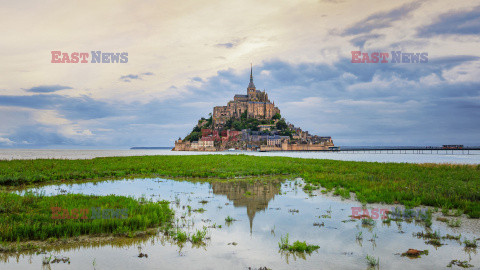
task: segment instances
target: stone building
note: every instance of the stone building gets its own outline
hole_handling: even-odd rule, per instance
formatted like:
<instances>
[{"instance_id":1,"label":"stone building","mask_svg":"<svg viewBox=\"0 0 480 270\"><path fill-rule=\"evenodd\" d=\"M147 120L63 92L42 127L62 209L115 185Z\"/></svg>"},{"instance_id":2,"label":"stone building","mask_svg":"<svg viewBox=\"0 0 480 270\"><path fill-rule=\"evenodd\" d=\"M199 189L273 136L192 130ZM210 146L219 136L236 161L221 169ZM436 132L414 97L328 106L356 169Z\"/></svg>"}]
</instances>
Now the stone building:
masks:
<instances>
[{"instance_id":1,"label":"stone building","mask_svg":"<svg viewBox=\"0 0 480 270\"><path fill-rule=\"evenodd\" d=\"M275 106L274 102L270 102L268 95L265 91L257 90L253 82L253 68L251 68L250 82L247 88L247 95L243 95L237 94L234 96L234 100L229 101L226 106L218 106L214 107L212 118L214 128L219 129L225 124L227 120L233 117L239 119L241 115L246 112L248 118L265 119L271 119L276 113L280 113L280 110Z\"/></svg>"}]
</instances>

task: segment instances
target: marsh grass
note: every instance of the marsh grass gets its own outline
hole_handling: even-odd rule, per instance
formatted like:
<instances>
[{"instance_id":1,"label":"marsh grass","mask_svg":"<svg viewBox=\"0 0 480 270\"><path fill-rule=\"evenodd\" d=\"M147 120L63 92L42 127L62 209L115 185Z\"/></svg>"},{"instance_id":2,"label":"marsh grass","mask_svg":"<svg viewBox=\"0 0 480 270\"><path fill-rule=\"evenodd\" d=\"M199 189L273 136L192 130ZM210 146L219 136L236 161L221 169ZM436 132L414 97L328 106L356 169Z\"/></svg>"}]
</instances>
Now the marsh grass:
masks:
<instances>
[{"instance_id":1,"label":"marsh grass","mask_svg":"<svg viewBox=\"0 0 480 270\"><path fill-rule=\"evenodd\" d=\"M301 242L297 240L291 244L289 242L289 235L288 232L284 238L282 235L279 244L279 248L282 250L286 250L292 252L310 253L320 248L318 245L310 245L306 243L306 241Z\"/></svg>"},{"instance_id":2,"label":"marsh grass","mask_svg":"<svg viewBox=\"0 0 480 270\"><path fill-rule=\"evenodd\" d=\"M464 239L464 242L463 242L465 246L465 247L470 248L477 248L477 240L475 239L472 240Z\"/></svg>"},{"instance_id":3,"label":"marsh grass","mask_svg":"<svg viewBox=\"0 0 480 270\"><path fill-rule=\"evenodd\" d=\"M460 227L461 225L461 220L459 219L452 219L450 220L449 220L447 224L448 224L449 227Z\"/></svg>"},{"instance_id":4,"label":"marsh grass","mask_svg":"<svg viewBox=\"0 0 480 270\"><path fill-rule=\"evenodd\" d=\"M0 241L10 242L28 240L45 240L50 239L50 241L83 235L93 235L108 234L132 236L136 231L144 231L148 228L167 226L173 218L174 214L167 201L155 202L127 197L111 195L107 196L99 196L72 194L50 196L28 193L21 195L0 192ZM128 209L128 214L125 218L91 219L92 213L87 213L87 219L53 219L51 207L60 207L64 209L80 209L96 207L104 209Z\"/></svg>"},{"instance_id":5,"label":"marsh grass","mask_svg":"<svg viewBox=\"0 0 480 270\"><path fill-rule=\"evenodd\" d=\"M449 220L448 218L441 217L437 217L436 220L438 221L447 223Z\"/></svg>"},{"instance_id":6,"label":"marsh grass","mask_svg":"<svg viewBox=\"0 0 480 270\"><path fill-rule=\"evenodd\" d=\"M0 186L15 186L51 182L60 182L85 179L112 178L120 178L140 176L149 177L175 177L232 179L236 177L278 175L287 175L303 178L308 185L324 187L327 191L334 190L341 196L353 192L358 200L367 203L383 202L392 204L396 202L409 207L415 207L421 204L446 209L446 213L451 209L458 209L473 218L480 218L480 203L478 199L480 187L478 176L480 172L480 165L418 164L396 163L377 163L279 157L261 157L242 155L198 155L194 156L152 156L96 158L85 160L71 160L47 159L0 161Z\"/></svg>"},{"instance_id":7,"label":"marsh grass","mask_svg":"<svg viewBox=\"0 0 480 270\"><path fill-rule=\"evenodd\" d=\"M424 243L428 244L438 247L443 245L440 240L436 239L432 239L428 240Z\"/></svg>"},{"instance_id":8,"label":"marsh grass","mask_svg":"<svg viewBox=\"0 0 480 270\"><path fill-rule=\"evenodd\" d=\"M375 259L373 256L367 255L366 254L366 258L365 258L367 262L370 267L374 267L379 266L380 259L379 258Z\"/></svg>"},{"instance_id":9,"label":"marsh grass","mask_svg":"<svg viewBox=\"0 0 480 270\"><path fill-rule=\"evenodd\" d=\"M178 229L176 233L175 233L173 238L179 242L184 242L188 240L188 234L186 232L179 230Z\"/></svg>"},{"instance_id":10,"label":"marsh grass","mask_svg":"<svg viewBox=\"0 0 480 270\"><path fill-rule=\"evenodd\" d=\"M431 232L426 232L426 233L422 231L422 232L412 234L418 238L429 239L440 239L441 237L440 233L439 231Z\"/></svg>"},{"instance_id":11,"label":"marsh grass","mask_svg":"<svg viewBox=\"0 0 480 270\"><path fill-rule=\"evenodd\" d=\"M376 221L371 218L363 218L361 224L362 222L362 226L374 226L376 225Z\"/></svg>"},{"instance_id":12,"label":"marsh grass","mask_svg":"<svg viewBox=\"0 0 480 270\"><path fill-rule=\"evenodd\" d=\"M333 194L333 195L337 196L341 196L344 199L349 199L350 197L350 192L347 190L343 188L336 188Z\"/></svg>"},{"instance_id":13,"label":"marsh grass","mask_svg":"<svg viewBox=\"0 0 480 270\"><path fill-rule=\"evenodd\" d=\"M205 227L204 226L202 230L198 230L193 234L191 235L190 239L193 244L198 244L203 243L206 237L207 233L207 228Z\"/></svg>"},{"instance_id":14,"label":"marsh grass","mask_svg":"<svg viewBox=\"0 0 480 270\"><path fill-rule=\"evenodd\" d=\"M447 235L442 237L442 239L454 240L458 240L456 241L460 240L461 236L461 234L459 235L453 235L447 234Z\"/></svg>"},{"instance_id":15,"label":"marsh grass","mask_svg":"<svg viewBox=\"0 0 480 270\"><path fill-rule=\"evenodd\" d=\"M452 267L452 265L454 265L458 266L462 268L468 268L475 267L467 262L469 261L452 260L447 266L448 267Z\"/></svg>"}]
</instances>

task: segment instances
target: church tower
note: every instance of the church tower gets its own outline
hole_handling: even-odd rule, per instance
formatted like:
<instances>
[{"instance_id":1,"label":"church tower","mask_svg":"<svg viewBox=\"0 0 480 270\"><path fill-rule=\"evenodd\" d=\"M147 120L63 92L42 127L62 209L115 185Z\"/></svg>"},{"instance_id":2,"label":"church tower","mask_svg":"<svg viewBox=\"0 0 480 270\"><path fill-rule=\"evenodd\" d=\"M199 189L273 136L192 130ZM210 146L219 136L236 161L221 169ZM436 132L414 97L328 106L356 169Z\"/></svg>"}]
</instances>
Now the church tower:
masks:
<instances>
[{"instance_id":1,"label":"church tower","mask_svg":"<svg viewBox=\"0 0 480 270\"><path fill-rule=\"evenodd\" d=\"M247 88L247 94L250 101L251 99L255 93L256 89L254 84L253 81L253 68L251 64L251 67L250 82Z\"/></svg>"}]
</instances>

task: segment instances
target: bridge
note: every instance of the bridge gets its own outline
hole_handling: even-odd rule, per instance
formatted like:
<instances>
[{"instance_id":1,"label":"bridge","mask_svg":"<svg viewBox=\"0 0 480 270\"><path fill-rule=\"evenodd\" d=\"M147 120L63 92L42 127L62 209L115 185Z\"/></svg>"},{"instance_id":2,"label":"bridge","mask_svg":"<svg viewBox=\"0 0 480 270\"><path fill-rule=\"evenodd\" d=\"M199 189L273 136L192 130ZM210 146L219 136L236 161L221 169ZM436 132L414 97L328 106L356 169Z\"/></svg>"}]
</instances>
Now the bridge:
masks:
<instances>
[{"instance_id":1,"label":"bridge","mask_svg":"<svg viewBox=\"0 0 480 270\"><path fill-rule=\"evenodd\" d=\"M322 150L325 152L355 153L366 153L389 154L456 154L465 155L476 154L480 154L480 152L474 152L476 151L480 151L480 147L467 147L452 149L441 147L363 147L333 147L327 150Z\"/></svg>"}]
</instances>

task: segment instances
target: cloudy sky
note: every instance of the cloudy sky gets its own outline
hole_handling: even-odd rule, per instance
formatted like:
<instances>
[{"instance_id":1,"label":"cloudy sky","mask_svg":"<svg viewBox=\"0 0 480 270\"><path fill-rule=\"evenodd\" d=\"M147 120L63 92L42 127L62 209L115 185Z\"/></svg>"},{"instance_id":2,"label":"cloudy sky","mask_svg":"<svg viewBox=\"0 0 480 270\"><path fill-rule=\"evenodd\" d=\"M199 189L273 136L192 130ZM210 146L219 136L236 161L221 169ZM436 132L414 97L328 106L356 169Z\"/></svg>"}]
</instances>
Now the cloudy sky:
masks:
<instances>
[{"instance_id":1,"label":"cloudy sky","mask_svg":"<svg viewBox=\"0 0 480 270\"><path fill-rule=\"evenodd\" d=\"M200 117L209 115L215 105L224 105L237 93L246 93L251 62L254 67L254 81L258 89L265 89L288 121L314 134L332 136L336 145L432 145L451 144L480 145L480 1L412 1L350 1L346 0L300 1L201 1L0 1L0 148L124 148L134 146L172 146L175 139L188 133ZM128 63L51 63L51 51L128 53ZM351 51L428 53L428 63L351 63Z\"/></svg>"}]
</instances>

